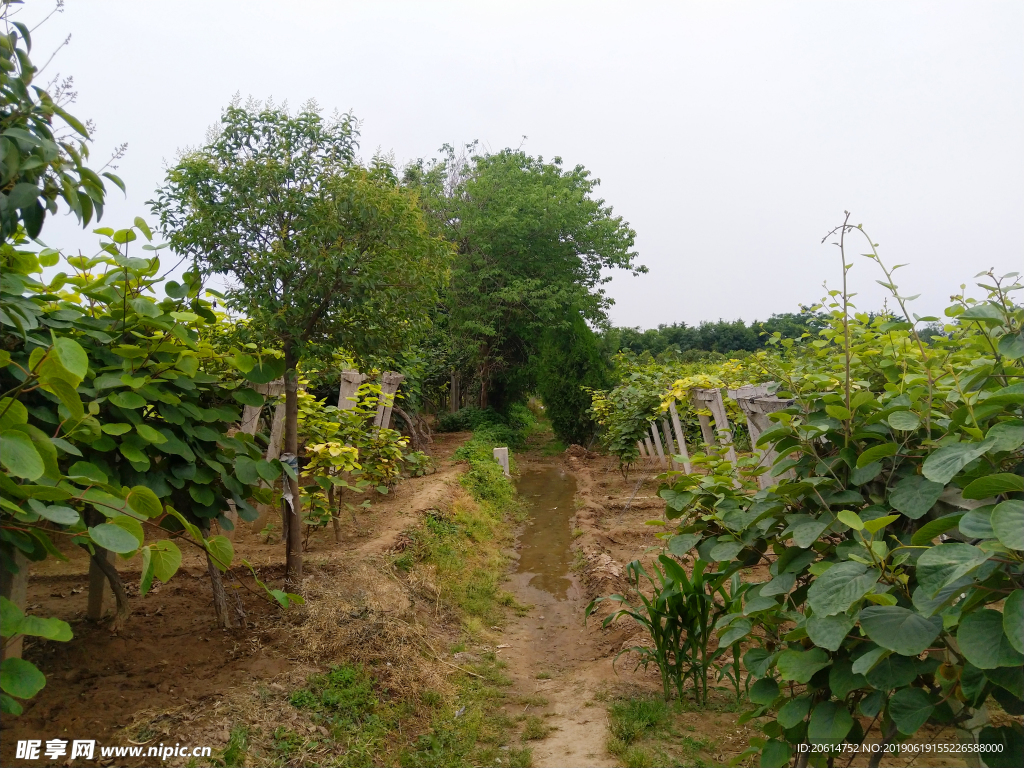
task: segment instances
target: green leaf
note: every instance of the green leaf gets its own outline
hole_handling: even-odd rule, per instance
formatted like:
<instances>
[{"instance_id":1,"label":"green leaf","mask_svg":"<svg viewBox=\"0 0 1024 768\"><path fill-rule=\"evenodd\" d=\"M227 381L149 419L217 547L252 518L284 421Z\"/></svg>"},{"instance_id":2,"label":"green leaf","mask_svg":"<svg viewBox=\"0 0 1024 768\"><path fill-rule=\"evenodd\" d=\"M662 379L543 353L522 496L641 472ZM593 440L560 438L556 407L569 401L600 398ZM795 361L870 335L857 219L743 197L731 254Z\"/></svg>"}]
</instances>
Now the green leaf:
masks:
<instances>
[{"instance_id":1,"label":"green leaf","mask_svg":"<svg viewBox=\"0 0 1024 768\"><path fill-rule=\"evenodd\" d=\"M864 523L864 528L873 534L884 528L891 523L898 519L900 515L891 515L873 519Z\"/></svg>"},{"instance_id":2,"label":"green leaf","mask_svg":"<svg viewBox=\"0 0 1024 768\"><path fill-rule=\"evenodd\" d=\"M157 495L148 487L142 485L138 485L133 487L128 495L127 500L128 505L132 510L138 514L148 518L152 518L157 517L163 513L163 507Z\"/></svg>"},{"instance_id":3,"label":"green leaf","mask_svg":"<svg viewBox=\"0 0 1024 768\"><path fill-rule=\"evenodd\" d=\"M1011 422L1001 422L991 427L987 432L985 442L991 444L989 452L994 453L1014 451L1024 444L1024 424L1018 419Z\"/></svg>"},{"instance_id":4,"label":"green leaf","mask_svg":"<svg viewBox=\"0 0 1024 768\"><path fill-rule=\"evenodd\" d=\"M283 376L285 372L285 361L283 358L265 357L256 363L245 375L247 380L257 384L267 384Z\"/></svg>"},{"instance_id":5,"label":"green leaf","mask_svg":"<svg viewBox=\"0 0 1024 768\"><path fill-rule=\"evenodd\" d=\"M140 424L136 426L137 433L145 440L150 443L157 444L165 443L167 439L164 435L151 426L146 424Z\"/></svg>"},{"instance_id":6,"label":"green leaf","mask_svg":"<svg viewBox=\"0 0 1024 768\"><path fill-rule=\"evenodd\" d=\"M132 425L127 423L119 423L114 422L101 425L101 430L106 434L117 436L130 432L132 428Z\"/></svg>"},{"instance_id":7,"label":"green leaf","mask_svg":"<svg viewBox=\"0 0 1024 768\"><path fill-rule=\"evenodd\" d=\"M761 756L759 764L761 768L784 768L790 764L792 753L792 749L788 743L774 739L770 739L764 745L761 751Z\"/></svg>"},{"instance_id":8,"label":"green leaf","mask_svg":"<svg viewBox=\"0 0 1024 768\"><path fill-rule=\"evenodd\" d=\"M256 469L261 478L269 484L273 484L280 476L281 472L274 464L263 459L256 461Z\"/></svg>"},{"instance_id":9,"label":"green leaf","mask_svg":"<svg viewBox=\"0 0 1024 768\"><path fill-rule=\"evenodd\" d=\"M109 481L104 473L95 465L89 462L80 461L72 464L68 471L68 477L79 481L86 480L93 483L105 484Z\"/></svg>"},{"instance_id":10,"label":"green leaf","mask_svg":"<svg viewBox=\"0 0 1024 768\"><path fill-rule=\"evenodd\" d=\"M930 521L916 531L912 536L911 543L914 546L923 546L931 543L936 537L952 528L957 527L964 515L962 514L949 515Z\"/></svg>"},{"instance_id":11,"label":"green leaf","mask_svg":"<svg viewBox=\"0 0 1024 768\"><path fill-rule=\"evenodd\" d=\"M116 525L130 533L137 541L137 548L141 546L145 543L145 538L141 523L134 518L127 515L123 515L112 518L108 524Z\"/></svg>"},{"instance_id":12,"label":"green leaf","mask_svg":"<svg viewBox=\"0 0 1024 768\"><path fill-rule=\"evenodd\" d=\"M880 445L874 446L866 450L858 457L856 467L862 468L883 458L895 455L899 451L899 446L894 443L886 443Z\"/></svg>"},{"instance_id":13,"label":"green leaf","mask_svg":"<svg viewBox=\"0 0 1024 768\"><path fill-rule=\"evenodd\" d=\"M780 654L777 664L782 680L792 680L799 683L807 683L816 672L829 665L830 661L826 652L818 647L805 651L800 651L792 649L787 650Z\"/></svg>"},{"instance_id":14,"label":"green leaf","mask_svg":"<svg viewBox=\"0 0 1024 768\"><path fill-rule=\"evenodd\" d=\"M9 695L17 698L26 699L32 698L45 686L46 680L44 675L31 663L20 658L6 658L0 665L0 688Z\"/></svg>"},{"instance_id":15,"label":"green leaf","mask_svg":"<svg viewBox=\"0 0 1024 768\"><path fill-rule=\"evenodd\" d=\"M872 589L877 582L879 574L874 569L870 570L863 564L850 561L835 564L812 582L807 594L808 604L817 616L823 617L846 612L848 608Z\"/></svg>"},{"instance_id":16,"label":"green leaf","mask_svg":"<svg viewBox=\"0 0 1024 768\"><path fill-rule=\"evenodd\" d=\"M926 458L922 466L922 472L925 478L934 482L944 485L952 480L955 475L968 464L989 450L991 444L987 440L977 443L957 443L941 447Z\"/></svg>"},{"instance_id":17,"label":"green leaf","mask_svg":"<svg viewBox=\"0 0 1024 768\"><path fill-rule=\"evenodd\" d=\"M39 502L35 499L30 499L29 504L32 510L44 518L60 525L69 526L73 525L79 521L80 517L79 513L74 509L69 507L58 505L47 506Z\"/></svg>"},{"instance_id":18,"label":"green leaf","mask_svg":"<svg viewBox=\"0 0 1024 768\"><path fill-rule=\"evenodd\" d=\"M889 499L890 505L906 516L912 519L919 519L933 507L944 490L944 484L931 481L919 475L913 475L899 481L894 487Z\"/></svg>"},{"instance_id":19,"label":"green leaf","mask_svg":"<svg viewBox=\"0 0 1024 768\"><path fill-rule=\"evenodd\" d=\"M235 474L238 480L245 484L250 485L258 483L260 479L256 461L247 456L238 456L235 461Z\"/></svg>"},{"instance_id":20,"label":"green leaf","mask_svg":"<svg viewBox=\"0 0 1024 768\"><path fill-rule=\"evenodd\" d=\"M842 659L835 662L830 670L829 677L829 687L834 697L844 699L850 692L866 686L866 681L863 675L852 673L852 662L848 659Z\"/></svg>"},{"instance_id":21,"label":"green leaf","mask_svg":"<svg viewBox=\"0 0 1024 768\"><path fill-rule=\"evenodd\" d=\"M1020 653L1024 653L1024 590L1016 589L1005 601L1003 612L1003 625L1004 631L1012 647Z\"/></svg>"},{"instance_id":22,"label":"green leaf","mask_svg":"<svg viewBox=\"0 0 1024 768\"><path fill-rule=\"evenodd\" d=\"M756 681L751 687L749 693L749 698L752 703L763 705L770 705L778 696L780 692L778 683L773 678L763 678Z\"/></svg>"},{"instance_id":23,"label":"green leaf","mask_svg":"<svg viewBox=\"0 0 1024 768\"><path fill-rule=\"evenodd\" d=\"M1005 725L1000 727L986 726L982 728L978 738L979 744L984 746L984 764L990 768L1017 768L1024 764L1024 738L1019 725L1009 726Z\"/></svg>"},{"instance_id":24,"label":"green leaf","mask_svg":"<svg viewBox=\"0 0 1024 768\"><path fill-rule=\"evenodd\" d=\"M892 428L901 431L912 431L917 429L921 423L920 417L915 413L911 411L897 411L889 415L887 421Z\"/></svg>"},{"instance_id":25,"label":"green leaf","mask_svg":"<svg viewBox=\"0 0 1024 768\"><path fill-rule=\"evenodd\" d=\"M1024 501L1013 499L998 504L992 512L991 519L992 528L1000 542L1011 550L1024 550Z\"/></svg>"},{"instance_id":26,"label":"green leaf","mask_svg":"<svg viewBox=\"0 0 1024 768\"><path fill-rule=\"evenodd\" d=\"M808 727L808 740L814 744L840 744L853 726L853 717L845 705L839 702L829 701L823 701L816 706L812 712Z\"/></svg>"},{"instance_id":27,"label":"green leaf","mask_svg":"<svg viewBox=\"0 0 1024 768\"><path fill-rule=\"evenodd\" d=\"M916 573L919 585L930 595L934 596L944 587L977 568L988 559L989 554L970 544L955 542L957 543L944 543L926 550L918 559Z\"/></svg>"},{"instance_id":28,"label":"green leaf","mask_svg":"<svg viewBox=\"0 0 1024 768\"><path fill-rule=\"evenodd\" d=\"M119 391L108 394L108 400L114 405L127 409L137 409L146 405L147 401L144 397L137 393L132 391Z\"/></svg>"},{"instance_id":29,"label":"green leaf","mask_svg":"<svg viewBox=\"0 0 1024 768\"><path fill-rule=\"evenodd\" d=\"M54 617L47 618L30 615L25 615L18 627L18 633L25 635L40 637L53 641L66 642L74 638L70 625L66 622Z\"/></svg>"},{"instance_id":30,"label":"green leaf","mask_svg":"<svg viewBox=\"0 0 1024 768\"><path fill-rule=\"evenodd\" d=\"M837 513L837 518L846 525L855 530L861 530L864 528L864 524L859 515L855 512L851 510L842 510Z\"/></svg>"},{"instance_id":31,"label":"green leaf","mask_svg":"<svg viewBox=\"0 0 1024 768\"><path fill-rule=\"evenodd\" d=\"M3 415L0 419L0 428L5 430L16 425L28 423L28 412L24 404L9 397L5 397L0 400L0 411Z\"/></svg>"},{"instance_id":32,"label":"green leaf","mask_svg":"<svg viewBox=\"0 0 1024 768\"><path fill-rule=\"evenodd\" d=\"M916 611L893 605L871 605L860 610L859 619L862 629L867 636L878 645L905 656L917 656L929 647L938 636L943 626L941 617L925 618Z\"/></svg>"},{"instance_id":33,"label":"green leaf","mask_svg":"<svg viewBox=\"0 0 1024 768\"><path fill-rule=\"evenodd\" d=\"M681 534L672 536L668 542L668 551L673 555L680 558L686 555L700 540L700 535L696 534Z\"/></svg>"},{"instance_id":34,"label":"green leaf","mask_svg":"<svg viewBox=\"0 0 1024 768\"><path fill-rule=\"evenodd\" d=\"M839 405L825 405L825 411L832 417L842 421L852 418L852 414L846 407Z\"/></svg>"},{"instance_id":35,"label":"green leaf","mask_svg":"<svg viewBox=\"0 0 1024 768\"><path fill-rule=\"evenodd\" d=\"M214 559L214 565L223 572L227 570L233 560L234 552L232 543L224 536L218 535L209 538L207 541L207 549Z\"/></svg>"},{"instance_id":36,"label":"green leaf","mask_svg":"<svg viewBox=\"0 0 1024 768\"><path fill-rule=\"evenodd\" d=\"M927 721L934 709L934 705L929 695L923 689L912 687L899 689L891 698L888 707L889 714L901 734L911 735L917 732Z\"/></svg>"},{"instance_id":37,"label":"green leaf","mask_svg":"<svg viewBox=\"0 0 1024 768\"><path fill-rule=\"evenodd\" d=\"M1019 332L1015 334L1006 334L1001 337L998 344L998 350L1000 354L1007 358L1014 359L1019 359L1024 357L1024 332Z\"/></svg>"},{"instance_id":38,"label":"green leaf","mask_svg":"<svg viewBox=\"0 0 1024 768\"><path fill-rule=\"evenodd\" d=\"M731 560L743 549L744 545L742 541L728 540L721 541L713 547L710 553L710 557L712 561L726 561Z\"/></svg>"},{"instance_id":39,"label":"green leaf","mask_svg":"<svg viewBox=\"0 0 1024 768\"><path fill-rule=\"evenodd\" d=\"M726 631L719 636L719 647L723 648L727 647L749 635L753 626L751 620L743 618L736 621L731 624Z\"/></svg>"},{"instance_id":40,"label":"green leaf","mask_svg":"<svg viewBox=\"0 0 1024 768\"><path fill-rule=\"evenodd\" d=\"M996 535L991 525L991 516L995 505L989 504L969 511L963 515L958 526L961 533L969 538L984 539L994 539Z\"/></svg>"},{"instance_id":41,"label":"green leaf","mask_svg":"<svg viewBox=\"0 0 1024 768\"><path fill-rule=\"evenodd\" d=\"M4 596L0 595L0 636L9 638L19 633L19 628L24 615L21 609L14 603Z\"/></svg>"},{"instance_id":42,"label":"green leaf","mask_svg":"<svg viewBox=\"0 0 1024 768\"><path fill-rule=\"evenodd\" d=\"M155 576L165 583L173 576L180 566L182 558L181 552L175 543L169 540L158 541L149 547L153 564L153 572Z\"/></svg>"},{"instance_id":43,"label":"green leaf","mask_svg":"<svg viewBox=\"0 0 1024 768\"><path fill-rule=\"evenodd\" d=\"M885 657L891 653L888 649L875 646L865 652L852 662L851 673L862 675L867 673L873 669Z\"/></svg>"},{"instance_id":44,"label":"green leaf","mask_svg":"<svg viewBox=\"0 0 1024 768\"><path fill-rule=\"evenodd\" d=\"M233 399L242 404L253 407L260 407L264 405L265 399L259 392L247 387L243 387L232 392Z\"/></svg>"},{"instance_id":45,"label":"green leaf","mask_svg":"<svg viewBox=\"0 0 1024 768\"><path fill-rule=\"evenodd\" d=\"M81 382L86 376L88 372L89 362L87 354L80 344L68 337L60 336L55 339L54 348L57 358L63 367Z\"/></svg>"},{"instance_id":46,"label":"green leaf","mask_svg":"<svg viewBox=\"0 0 1024 768\"><path fill-rule=\"evenodd\" d=\"M834 652L838 650L840 646L856 623L856 619L844 613L834 615L822 616L815 615L808 618L805 627L808 635L815 645Z\"/></svg>"},{"instance_id":47,"label":"green leaf","mask_svg":"<svg viewBox=\"0 0 1024 768\"><path fill-rule=\"evenodd\" d=\"M34 481L42 477L45 471L45 465L42 457L37 450L30 437L23 432L11 429L0 432L0 463L14 476Z\"/></svg>"},{"instance_id":48,"label":"green leaf","mask_svg":"<svg viewBox=\"0 0 1024 768\"><path fill-rule=\"evenodd\" d=\"M783 728L788 729L792 728L803 722L810 710L811 699L809 695L804 695L791 699L780 708L777 714L776 719Z\"/></svg>"},{"instance_id":49,"label":"green leaf","mask_svg":"<svg viewBox=\"0 0 1024 768\"><path fill-rule=\"evenodd\" d=\"M990 669L1013 666L1024 664L1024 654L1015 649L1003 629L1004 617L1000 612L990 609L982 609L970 614L962 620L957 631L957 641L963 654L969 662L980 669Z\"/></svg>"},{"instance_id":50,"label":"green leaf","mask_svg":"<svg viewBox=\"0 0 1024 768\"><path fill-rule=\"evenodd\" d=\"M962 495L964 499L979 500L984 499L1004 493L1024 492L1024 478L1016 474L1004 473L984 476L973 481L963 490Z\"/></svg>"},{"instance_id":51,"label":"green leaf","mask_svg":"<svg viewBox=\"0 0 1024 768\"><path fill-rule=\"evenodd\" d=\"M103 548L121 554L134 553L139 547L139 543L137 537L125 529L115 524L107 523L88 528L89 534L94 543Z\"/></svg>"},{"instance_id":52,"label":"green leaf","mask_svg":"<svg viewBox=\"0 0 1024 768\"><path fill-rule=\"evenodd\" d=\"M878 661L874 667L865 674L866 681L873 687L882 690L891 690L908 685L917 678L917 667L915 659L892 653Z\"/></svg>"}]
</instances>

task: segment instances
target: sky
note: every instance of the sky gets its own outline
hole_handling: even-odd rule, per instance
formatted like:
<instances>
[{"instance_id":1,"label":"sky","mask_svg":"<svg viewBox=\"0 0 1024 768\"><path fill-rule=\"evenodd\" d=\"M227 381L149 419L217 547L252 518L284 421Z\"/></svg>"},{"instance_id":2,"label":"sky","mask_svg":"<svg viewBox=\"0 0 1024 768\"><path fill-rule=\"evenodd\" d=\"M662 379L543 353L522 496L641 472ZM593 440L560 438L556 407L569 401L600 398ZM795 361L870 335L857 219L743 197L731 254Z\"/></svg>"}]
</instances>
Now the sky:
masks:
<instances>
[{"instance_id":1,"label":"sky","mask_svg":"<svg viewBox=\"0 0 1024 768\"><path fill-rule=\"evenodd\" d=\"M851 211L851 222L862 223L888 264L908 263L897 275L902 295L922 294L910 307L920 315L939 314L958 287L991 266L1001 273L1024 267L1021 226L1024 209L1024 2L863 0L852 2L557 2L392 2L184 0L67 0L63 10L34 32L34 61L41 62L71 33L41 78L72 75L79 97L70 112L94 120L93 168L104 163L115 145L129 144L117 170L128 186L127 197L111 186L102 225L120 228L140 215L154 222L146 206L180 149L200 144L234 93L298 106L312 97L327 111L352 111L361 122L361 154L392 153L398 163L435 156L440 145L478 141L493 152L508 146L589 169L602 182L598 193L637 231L636 250L650 272L637 278L620 272L608 286L613 324L648 328L663 323L765 318L815 301L842 280L837 248L820 240ZM860 310L878 309L885 298L877 267L858 256L866 242L852 248L851 287ZM97 236L80 230L71 216L49 222L41 239L67 251L94 252ZM32 0L22 20L41 18L53 4Z\"/></svg>"}]
</instances>

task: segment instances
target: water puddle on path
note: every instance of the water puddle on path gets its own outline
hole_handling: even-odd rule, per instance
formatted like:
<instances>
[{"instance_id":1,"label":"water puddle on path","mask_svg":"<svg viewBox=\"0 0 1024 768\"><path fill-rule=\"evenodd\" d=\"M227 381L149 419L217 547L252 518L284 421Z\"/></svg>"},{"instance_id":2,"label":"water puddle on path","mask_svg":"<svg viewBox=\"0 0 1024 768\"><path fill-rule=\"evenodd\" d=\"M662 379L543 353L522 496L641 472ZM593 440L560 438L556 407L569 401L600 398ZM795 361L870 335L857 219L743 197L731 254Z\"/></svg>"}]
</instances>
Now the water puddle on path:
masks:
<instances>
[{"instance_id":1,"label":"water puddle on path","mask_svg":"<svg viewBox=\"0 0 1024 768\"><path fill-rule=\"evenodd\" d=\"M575 512L573 504L576 487L576 479L558 467L546 467L541 469L531 469L523 472L517 484L517 492L530 506L530 523L525 528L520 540L520 558L517 573L529 577L528 586L544 591L559 600L565 600L573 583L569 576L571 560L571 519Z\"/></svg>"}]
</instances>

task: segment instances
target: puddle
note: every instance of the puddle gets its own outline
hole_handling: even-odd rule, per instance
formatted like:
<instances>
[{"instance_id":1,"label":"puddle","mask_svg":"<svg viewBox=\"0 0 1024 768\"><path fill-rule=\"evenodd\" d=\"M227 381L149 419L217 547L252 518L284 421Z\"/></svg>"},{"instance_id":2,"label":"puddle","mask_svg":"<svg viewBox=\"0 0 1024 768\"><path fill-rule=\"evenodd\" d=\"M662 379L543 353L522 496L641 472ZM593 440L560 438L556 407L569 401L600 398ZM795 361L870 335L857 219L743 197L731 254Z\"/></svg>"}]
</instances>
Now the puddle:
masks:
<instances>
[{"instance_id":1,"label":"puddle","mask_svg":"<svg viewBox=\"0 0 1024 768\"><path fill-rule=\"evenodd\" d=\"M530 503L530 525L526 526L520 540L520 555L518 573L531 576L529 586L542 590L564 601L572 584L569 574L571 559L571 519L574 515L573 501L576 490L576 479L556 466L542 469L524 471L517 484L517 490L521 498Z\"/></svg>"}]
</instances>

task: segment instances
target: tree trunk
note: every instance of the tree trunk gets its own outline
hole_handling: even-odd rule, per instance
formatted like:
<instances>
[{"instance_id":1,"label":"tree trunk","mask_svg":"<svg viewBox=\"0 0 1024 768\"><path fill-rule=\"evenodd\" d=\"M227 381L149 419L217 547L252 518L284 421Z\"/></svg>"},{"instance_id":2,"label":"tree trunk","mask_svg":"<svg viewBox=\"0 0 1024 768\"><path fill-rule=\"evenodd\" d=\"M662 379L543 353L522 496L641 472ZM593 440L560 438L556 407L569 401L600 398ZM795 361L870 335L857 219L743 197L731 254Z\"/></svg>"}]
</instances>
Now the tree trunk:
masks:
<instances>
[{"instance_id":1,"label":"tree trunk","mask_svg":"<svg viewBox=\"0 0 1024 768\"><path fill-rule=\"evenodd\" d=\"M91 555L91 561L106 577L115 596L116 608L115 615L110 626L111 632L117 632L124 628L131 613L129 602L122 580L114 564L107 559L105 550L101 550L102 554Z\"/></svg>"},{"instance_id":2,"label":"tree trunk","mask_svg":"<svg viewBox=\"0 0 1024 768\"><path fill-rule=\"evenodd\" d=\"M456 371L452 369L451 376L451 383L449 395L450 402L449 405L449 409L451 413L456 413L460 407L460 384L458 375Z\"/></svg>"},{"instance_id":3,"label":"tree trunk","mask_svg":"<svg viewBox=\"0 0 1024 768\"><path fill-rule=\"evenodd\" d=\"M207 551L206 556L208 573L211 581L214 605L218 623L221 627L230 629L236 626L232 613L229 609L221 572ZM203 531L205 537L209 536L209 528Z\"/></svg>"},{"instance_id":4,"label":"tree trunk","mask_svg":"<svg viewBox=\"0 0 1024 768\"><path fill-rule=\"evenodd\" d=\"M302 588L303 568L300 497L297 479L286 476L282 480L290 486L292 500L288 506L285 583L288 591L299 594ZM286 366L285 379L286 410L285 417L285 452L294 456L298 456L298 437L297 422L298 414L297 391L298 384L296 366L297 364L290 341L285 344L285 362Z\"/></svg>"},{"instance_id":5,"label":"tree trunk","mask_svg":"<svg viewBox=\"0 0 1024 768\"><path fill-rule=\"evenodd\" d=\"M878 768L885 753L884 750L886 744L891 743L897 732L897 727L894 721L889 720L883 729L881 738L879 751L873 752L868 763L868 768Z\"/></svg>"},{"instance_id":6,"label":"tree trunk","mask_svg":"<svg viewBox=\"0 0 1024 768\"><path fill-rule=\"evenodd\" d=\"M340 517L337 510L335 510L335 501L341 494L341 490L335 486L332 485L328 493L328 507L331 511L332 520L335 542L342 543L342 532L340 522Z\"/></svg>"}]
</instances>

